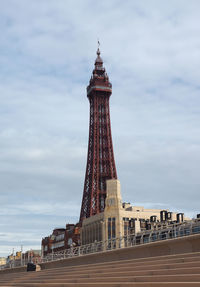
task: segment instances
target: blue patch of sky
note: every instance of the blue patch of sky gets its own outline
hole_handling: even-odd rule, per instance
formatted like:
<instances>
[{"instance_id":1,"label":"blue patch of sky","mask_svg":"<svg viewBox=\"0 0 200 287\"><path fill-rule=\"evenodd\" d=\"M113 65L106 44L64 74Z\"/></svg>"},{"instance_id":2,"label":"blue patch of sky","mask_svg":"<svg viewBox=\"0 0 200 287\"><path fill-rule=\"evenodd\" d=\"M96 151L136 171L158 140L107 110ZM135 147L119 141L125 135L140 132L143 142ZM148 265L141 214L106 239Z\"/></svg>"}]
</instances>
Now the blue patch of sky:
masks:
<instances>
[{"instance_id":1,"label":"blue patch of sky","mask_svg":"<svg viewBox=\"0 0 200 287\"><path fill-rule=\"evenodd\" d=\"M176 77L172 79L171 82L172 85L189 86L194 86L192 84L185 80L177 77Z\"/></svg>"},{"instance_id":2,"label":"blue patch of sky","mask_svg":"<svg viewBox=\"0 0 200 287\"><path fill-rule=\"evenodd\" d=\"M12 254L13 246L18 246L16 251L20 251L22 245L25 250L26 250L26 246L38 246L38 250L40 248L41 240L35 240L25 241L23 240L19 242L20 241L11 240L13 241L9 241L5 240L7 241L0 241L0 245L5 246L8 248L6 249L10 248L10 250L9 254ZM8 252L2 252L1 255L3 256L7 256L8 254ZM32 248L30 249L34 249L36 248Z\"/></svg>"},{"instance_id":3,"label":"blue patch of sky","mask_svg":"<svg viewBox=\"0 0 200 287\"><path fill-rule=\"evenodd\" d=\"M84 69L84 72L79 73L79 68L76 68L74 73L72 73L70 67L69 69L66 62L61 65L54 65L42 63L37 57L31 57L27 56L20 52L17 51L13 52L7 52L6 51L7 55L3 54L4 58L1 67L0 76L0 80L6 81L3 83L8 83L12 79L26 79L31 81L35 78L39 78L42 76L46 76L50 80L51 78L58 79L61 81L66 80L71 83L71 86L73 86L73 83L86 84L88 81L88 77L89 71L86 62L82 64L84 65L80 69L82 72ZM1 49L0 52L1 54Z\"/></svg>"},{"instance_id":4,"label":"blue patch of sky","mask_svg":"<svg viewBox=\"0 0 200 287\"><path fill-rule=\"evenodd\" d=\"M19 227L15 226L16 220L18 225L23 224L20 228L21 230L32 231L32 232L45 230L53 228L54 228L55 224L57 228L60 227L64 227L67 223L72 222L70 223L77 221L78 219L79 213L75 216L62 215L50 214L44 215L46 214L35 214L30 212L29 214L16 214L18 213L11 215L7 214L6 216L1 215L1 226L4 225L4 233L9 232L10 232L11 228L17 230L18 228ZM11 213L12 209L13 208L9 208ZM59 209L58 212L59 214Z\"/></svg>"}]
</instances>

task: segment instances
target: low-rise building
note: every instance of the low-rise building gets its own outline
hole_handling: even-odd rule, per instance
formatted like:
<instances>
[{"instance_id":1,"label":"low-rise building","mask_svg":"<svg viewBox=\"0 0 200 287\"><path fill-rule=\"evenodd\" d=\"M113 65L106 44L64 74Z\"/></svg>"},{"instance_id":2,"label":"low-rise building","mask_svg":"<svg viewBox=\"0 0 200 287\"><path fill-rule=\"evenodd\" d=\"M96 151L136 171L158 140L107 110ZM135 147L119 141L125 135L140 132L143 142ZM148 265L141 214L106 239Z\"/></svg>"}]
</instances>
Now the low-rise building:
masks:
<instances>
[{"instance_id":1,"label":"low-rise building","mask_svg":"<svg viewBox=\"0 0 200 287\"><path fill-rule=\"evenodd\" d=\"M160 228L164 228L165 226L174 222L183 222L184 220L188 220L188 218L184 218L184 214L182 213L172 212L168 210L154 209L146 209L141 206L133 206L129 203L122 203L120 187L120 183L119 180L107 180L107 192L104 212L95 215L90 217L83 220L81 231L81 244L83 245L95 242L111 240L111 239L124 237L130 234L136 234L146 230Z\"/></svg>"},{"instance_id":2,"label":"low-rise building","mask_svg":"<svg viewBox=\"0 0 200 287\"><path fill-rule=\"evenodd\" d=\"M173 212L167 209L148 209L141 206L133 206L129 203L122 202L119 180L113 179L111 180L107 180L105 207L104 211L88 218L84 219L81 226L78 224L67 224L65 228L58 228L54 229L51 235L42 239L42 252L43 256L63 251L72 247L82 245L103 241L106 242L110 240L125 238L130 235L136 235L148 230L155 230L166 229L169 225L181 223L190 219L185 217L183 213Z\"/></svg>"},{"instance_id":3,"label":"low-rise building","mask_svg":"<svg viewBox=\"0 0 200 287\"><path fill-rule=\"evenodd\" d=\"M42 252L43 256L45 256L49 254L54 253L60 252L73 246L77 246L80 245L80 228L79 224L66 224L66 228L55 228L50 236L48 236L42 239Z\"/></svg>"},{"instance_id":4,"label":"low-rise building","mask_svg":"<svg viewBox=\"0 0 200 287\"><path fill-rule=\"evenodd\" d=\"M6 258L4 257L0 257L0 266L6 265Z\"/></svg>"},{"instance_id":5,"label":"low-rise building","mask_svg":"<svg viewBox=\"0 0 200 287\"><path fill-rule=\"evenodd\" d=\"M8 256L6 259L6 267L8 268L13 267L17 267L25 265L29 262L34 262L32 263L37 264L41 262L41 250L36 250L30 249L32 250L28 250L24 253L20 252L22 251L17 251L16 254L13 253L9 255Z\"/></svg>"},{"instance_id":6,"label":"low-rise building","mask_svg":"<svg viewBox=\"0 0 200 287\"><path fill-rule=\"evenodd\" d=\"M38 250L32 249L27 251L23 254L22 255L22 262L26 263L31 262L35 264L37 264L41 262L41 251L40 249Z\"/></svg>"}]
</instances>

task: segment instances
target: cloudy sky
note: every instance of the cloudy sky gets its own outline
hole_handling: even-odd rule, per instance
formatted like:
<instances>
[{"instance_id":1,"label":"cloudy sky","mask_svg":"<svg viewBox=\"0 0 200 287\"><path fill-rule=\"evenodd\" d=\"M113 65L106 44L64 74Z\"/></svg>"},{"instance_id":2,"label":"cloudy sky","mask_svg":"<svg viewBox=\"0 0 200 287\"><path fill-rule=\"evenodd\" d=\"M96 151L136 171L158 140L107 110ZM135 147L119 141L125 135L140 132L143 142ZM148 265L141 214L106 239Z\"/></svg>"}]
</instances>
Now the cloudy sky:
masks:
<instances>
[{"instance_id":1,"label":"cloudy sky","mask_svg":"<svg viewBox=\"0 0 200 287\"><path fill-rule=\"evenodd\" d=\"M86 89L96 57L97 39L100 39L103 60L113 86L113 93L111 97L111 111L112 131L116 164L121 187L123 200L150 208L168 208L174 211L182 211L193 218L199 211L200 193L200 48L200 0L177 0L161 1L147 0L135 1L103 0L99 1L85 0L0 0L0 196L0 256L7 256L13 249L18 250L22 244L24 250L39 248L42 237L49 235L55 227L64 227L67 222L74 223L78 221L82 196L86 163L89 119L89 103L86 96Z\"/></svg>"}]
</instances>

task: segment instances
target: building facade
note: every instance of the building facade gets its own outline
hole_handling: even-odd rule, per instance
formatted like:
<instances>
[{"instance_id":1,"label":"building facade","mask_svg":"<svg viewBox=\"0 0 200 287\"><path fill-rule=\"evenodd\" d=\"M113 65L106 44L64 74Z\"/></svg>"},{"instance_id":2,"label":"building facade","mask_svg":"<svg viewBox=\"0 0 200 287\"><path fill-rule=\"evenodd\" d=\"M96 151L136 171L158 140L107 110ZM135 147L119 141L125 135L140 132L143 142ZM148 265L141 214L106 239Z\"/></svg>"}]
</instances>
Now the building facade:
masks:
<instances>
[{"instance_id":1,"label":"building facade","mask_svg":"<svg viewBox=\"0 0 200 287\"><path fill-rule=\"evenodd\" d=\"M6 265L7 260L6 259L5 257L0 257L0 266Z\"/></svg>"},{"instance_id":2,"label":"building facade","mask_svg":"<svg viewBox=\"0 0 200 287\"><path fill-rule=\"evenodd\" d=\"M188 218L185 218L183 213L172 212L168 210L154 209L146 209L141 206L133 206L129 203L123 203L121 197L120 184L119 180L107 180L107 192L105 208L104 212L95 215L89 218L84 219L82 224L81 233L81 244L83 245L95 242L103 241L107 241L111 240L115 238L120 238L128 236L131 234L134 235L147 230L153 230L161 228L165 228L167 225L172 224L176 222L183 222L184 220L188 220Z\"/></svg>"},{"instance_id":3,"label":"building facade","mask_svg":"<svg viewBox=\"0 0 200 287\"><path fill-rule=\"evenodd\" d=\"M80 245L80 229L79 224L66 224L66 228L58 228L54 229L51 235L44 238L43 237L41 246L42 250L42 255L45 256L49 254L60 252L73 246L77 246Z\"/></svg>"}]
</instances>

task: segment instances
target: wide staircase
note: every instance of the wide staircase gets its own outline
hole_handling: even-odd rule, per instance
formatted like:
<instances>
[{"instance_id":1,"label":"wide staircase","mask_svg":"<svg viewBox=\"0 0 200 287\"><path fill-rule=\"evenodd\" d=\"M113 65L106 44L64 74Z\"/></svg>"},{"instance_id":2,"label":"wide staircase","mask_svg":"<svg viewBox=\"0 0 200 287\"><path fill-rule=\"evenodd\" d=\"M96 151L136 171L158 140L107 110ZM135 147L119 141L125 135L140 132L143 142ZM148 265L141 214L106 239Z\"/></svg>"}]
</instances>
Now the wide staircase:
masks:
<instances>
[{"instance_id":1,"label":"wide staircase","mask_svg":"<svg viewBox=\"0 0 200 287\"><path fill-rule=\"evenodd\" d=\"M193 252L195 253L178 254L174 255L150 257L146 258L124 260L101 263L56 268L43 270L36 272L2 273L0 273L0 286L13 286L24 287L28 286L35 287L35 286L40 287L51 286L60 287L64 286L73 287L77 286L84 287L88 286L97 287L103 286L116 287L134 286L137 287L154 287L152 286L162 287L166 286L173 287L185 287L200 286L200 252Z\"/></svg>"}]
</instances>

